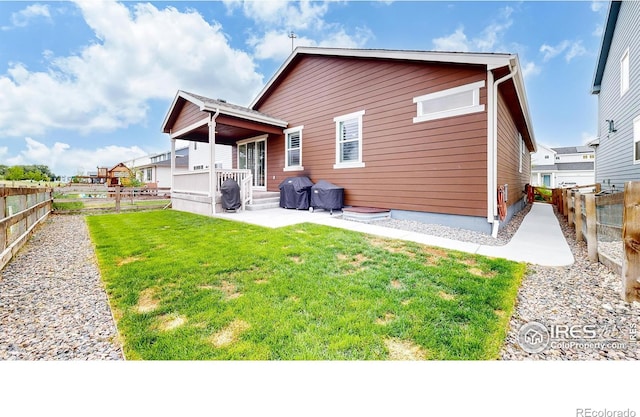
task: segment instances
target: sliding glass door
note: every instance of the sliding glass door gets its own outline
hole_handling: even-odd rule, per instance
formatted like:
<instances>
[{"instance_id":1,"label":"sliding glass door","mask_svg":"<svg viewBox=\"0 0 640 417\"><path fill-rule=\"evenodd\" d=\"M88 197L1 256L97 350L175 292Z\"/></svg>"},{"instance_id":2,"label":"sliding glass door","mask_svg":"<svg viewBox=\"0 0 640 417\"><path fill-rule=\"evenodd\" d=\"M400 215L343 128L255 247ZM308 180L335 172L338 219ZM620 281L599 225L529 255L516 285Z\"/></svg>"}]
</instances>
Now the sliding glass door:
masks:
<instances>
[{"instance_id":1,"label":"sliding glass door","mask_svg":"<svg viewBox=\"0 0 640 417\"><path fill-rule=\"evenodd\" d=\"M266 139L262 139L258 140L245 142L238 144L238 167L241 169L247 169L251 170L253 177L253 186L256 188L266 188Z\"/></svg>"}]
</instances>

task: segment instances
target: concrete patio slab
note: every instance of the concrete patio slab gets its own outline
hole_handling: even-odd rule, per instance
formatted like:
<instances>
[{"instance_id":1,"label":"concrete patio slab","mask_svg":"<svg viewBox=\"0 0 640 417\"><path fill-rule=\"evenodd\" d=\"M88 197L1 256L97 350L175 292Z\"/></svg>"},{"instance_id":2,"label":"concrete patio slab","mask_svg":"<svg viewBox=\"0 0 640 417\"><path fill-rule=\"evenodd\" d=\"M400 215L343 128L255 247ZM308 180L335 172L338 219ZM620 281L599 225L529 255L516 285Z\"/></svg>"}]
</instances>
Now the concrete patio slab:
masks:
<instances>
[{"instance_id":1,"label":"concrete patio slab","mask_svg":"<svg viewBox=\"0 0 640 417\"><path fill-rule=\"evenodd\" d=\"M353 221L344 220L340 218L339 212L332 215L326 211L310 211L278 208L234 213L218 213L215 217L258 225L271 228L283 227L306 222L355 231L393 239L397 239L469 253L512 260L546 266L568 266L574 263L574 259L553 211L553 207L547 204L535 203L508 244L501 246L482 245L424 234Z\"/></svg>"}]
</instances>

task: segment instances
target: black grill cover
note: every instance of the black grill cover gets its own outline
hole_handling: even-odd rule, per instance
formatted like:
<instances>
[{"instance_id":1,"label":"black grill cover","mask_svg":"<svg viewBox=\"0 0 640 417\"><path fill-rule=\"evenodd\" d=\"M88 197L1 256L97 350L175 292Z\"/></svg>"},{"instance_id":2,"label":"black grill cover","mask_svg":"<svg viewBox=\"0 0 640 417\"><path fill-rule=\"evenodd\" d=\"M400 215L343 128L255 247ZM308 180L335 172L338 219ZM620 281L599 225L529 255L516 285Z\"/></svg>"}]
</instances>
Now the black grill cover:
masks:
<instances>
[{"instance_id":1,"label":"black grill cover","mask_svg":"<svg viewBox=\"0 0 640 417\"><path fill-rule=\"evenodd\" d=\"M224 210L235 210L241 207L240 188L237 182L233 179L229 178L230 179L225 180L221 186L222 200L222 206Z\"/></svg>"},{"instance_id":2,"label":"black grill cover","mask_svg":"<svg viewBox=\"0 0 640 417\"><path fill-rule=\"evenodd\" d=\"M321 180L311 187L311 191L310 206L314 208L320 208L326 210L338 210L343 208L344 188L338 186L327 181Z\"/></svg>"},{"instance_id":3,"label":"black grill cover","mask_svg":"<svg viewBox=\"0 0 640 417\"><path fill-rule=\"evenodd\" d=\"M306 210L309 208L310 196L310 190L314 183L307 177L290 177L282 181L279 186L280 192L280 207L287 208L303 209Z\"/></svg>"}]
</instances>

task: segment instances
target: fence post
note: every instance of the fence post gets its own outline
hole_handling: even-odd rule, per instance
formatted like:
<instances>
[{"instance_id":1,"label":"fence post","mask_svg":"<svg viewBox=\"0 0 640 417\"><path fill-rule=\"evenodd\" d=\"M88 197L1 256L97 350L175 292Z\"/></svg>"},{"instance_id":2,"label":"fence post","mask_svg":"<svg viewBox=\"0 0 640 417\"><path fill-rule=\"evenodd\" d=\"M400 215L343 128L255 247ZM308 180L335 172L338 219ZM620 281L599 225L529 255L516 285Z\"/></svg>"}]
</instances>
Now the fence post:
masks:
<instances>
[{"instance_id":1,"label":"fence post","mask_svg":"<svg viewBox=\"0 0 640 417\"><path fill-rule=\"evenodd\" d=\"M624 253L622 269L623 298L628 302L636 301L640 301L640 193L640 183L639 181L625 183L624 194L623 219L623 231L622 235L624 248Z\"/></svg>"},{"instance_id":2,"label":"fence post","mask_svg":"<svg viewBox=\"0 0 640 417\"><path fill-rule=\"evenodd\" d=\"M582 228L582 209L581 192L577 191L574 197L574 218L576 241L578 242L583 241Z\"/></svg>"},{"instance_id":3,"label":"fence post","mask_svg":"<svg viewBox=\"0 0 640 417\"><path fill-rule=\"evenodd\" d=\"M121 186L117 185L114 187L116 188L115 193L115 209L116 213L119 213L120 211L120 202L121 198L120 187Z\"/></svg>"},{"instance_id":4,"label":"fence post","mask_svg":"<svg viewBox=\"0 0 640 417\"><path fill-rule=\"evenodd\" d=\"M567 213L569 226L575 225L574 224L574 205L573 194L571 190L568 190L567 193L568 198L567 199L567 205L568 213Z\"/></svg>"},{"instance_id":5,"label":"fence post","mask_svg":"<svg viewBox=\"0 0 640 417\"><path fill-rule=\"evenodd\" d=\"M587 194L585 197L585 207L587 227L587 236L586 236L588 252L588 257L591 262L598 262L598 249L596 225L597 221L596 213L595 194Z\"/></svg>"}]
</instances>

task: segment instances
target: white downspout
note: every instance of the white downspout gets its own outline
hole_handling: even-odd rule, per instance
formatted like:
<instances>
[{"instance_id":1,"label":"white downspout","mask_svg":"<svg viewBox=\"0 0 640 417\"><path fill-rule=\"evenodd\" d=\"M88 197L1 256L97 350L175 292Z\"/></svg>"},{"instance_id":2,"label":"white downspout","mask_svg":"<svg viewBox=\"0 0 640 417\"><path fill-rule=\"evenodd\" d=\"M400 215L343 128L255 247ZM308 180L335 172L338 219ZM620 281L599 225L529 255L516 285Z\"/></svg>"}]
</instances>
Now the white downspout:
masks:
<instances>
[{"instance_id":1,"label":"white downspout","mask_svg":"<svg viewBox=\"0 0 640 417\"><path fill-rule=\"evenodd\" d=\"M499 226L499 221L496 217L498 213L497 204L497 123L498 85L514 77L517 72L517 67L513 67L510 73L495 81L492 87L490 108L491 130L489 138L490 143L488 149L489 158L488 165L489 172L488 179L488 198L490 214L488 217L489 222L492 223L492 236L496 239ZM492 79L491 71L487 72L491 74Z\"/></svg>"},{"instance_id":2,"label":"white downspout","mask_svg":"<svg viewBox=\"0 0 640 417\"><path fill-rule=\"evenodd\" d=\"M214 114L210 114L210 119L208 123L209 130L208 134L209 138L210 152L210 162L209 167L210 181L210 192L212 208L212 214L216 214L216 194L217 188L216 184L217 180L215 169L215 139L216 119L221 111L217 108Z\"/></svg>"}]
</instances>

